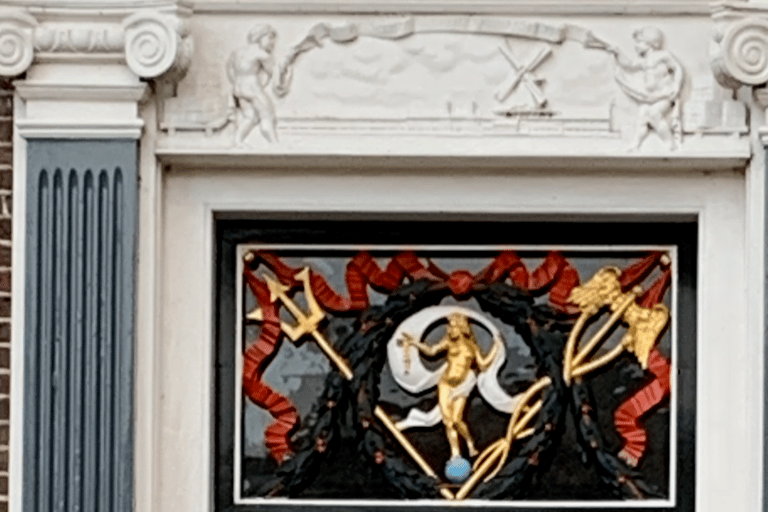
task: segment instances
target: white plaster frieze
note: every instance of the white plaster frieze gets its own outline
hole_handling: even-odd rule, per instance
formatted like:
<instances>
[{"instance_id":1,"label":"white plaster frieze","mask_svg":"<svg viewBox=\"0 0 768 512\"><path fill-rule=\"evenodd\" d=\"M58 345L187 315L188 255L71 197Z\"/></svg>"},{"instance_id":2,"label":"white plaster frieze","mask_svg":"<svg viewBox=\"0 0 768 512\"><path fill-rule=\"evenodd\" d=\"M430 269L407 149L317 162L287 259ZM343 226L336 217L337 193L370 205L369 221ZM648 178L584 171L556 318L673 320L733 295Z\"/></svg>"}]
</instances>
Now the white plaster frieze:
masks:
<instances>
[{"instance_id":1,"label":"white plaster frieze","mask_svg":"<svg viewBox=\"0 0 768 512\"><path fill-rule=\"evenodd\" d=\"M587 151L642 152L701 151L716 137L733 138L737 147L746 130L744 106L731 101L730 93L713 81L706 50L709 20L685 20L688 29L675 19L660 19L660 27L626 22L618 25L613 19L568 19L478 15L408 16L265 17L237 16L196 16L191 31L204 42L196 50L191 75L179 85L179 97L167 101L159 126L167 135L163 147L226 149L266 152L270 144L298 149L311 138L352 140L373 137L457 138L506 140L535 138L544 140L591 139ZM701 41L692 41L687 34L695 32Z\"/></svg>"}]
</instances>

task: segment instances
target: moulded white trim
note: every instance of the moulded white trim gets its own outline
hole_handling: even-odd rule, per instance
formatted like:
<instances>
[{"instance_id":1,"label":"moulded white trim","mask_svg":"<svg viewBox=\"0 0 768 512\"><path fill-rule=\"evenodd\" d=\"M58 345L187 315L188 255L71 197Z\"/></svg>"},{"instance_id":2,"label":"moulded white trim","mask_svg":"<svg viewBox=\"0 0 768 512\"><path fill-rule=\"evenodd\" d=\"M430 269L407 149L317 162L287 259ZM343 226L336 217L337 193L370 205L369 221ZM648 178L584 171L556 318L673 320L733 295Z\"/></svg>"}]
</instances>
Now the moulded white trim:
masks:
<instances>
[{"instance_id":1,"label":"moulded white trim","mask_svg":"<svg viewBox=\"0 0 768 512\"><path fill-rule=\"evenodd\" d=\"M101 64L126 64L125 53L120 51L106 53L70 53L36 52L34 63L41 63L52 64L50 63L65 64L96 63Z\"/></svg>"},{"instance_id":2,"label":"moulded white trim","mask_svg":"<svg viewBox=\"0 0 768 512\"><path fill-rule=\"evenodd\" d=\"M761 143L764 148L768 148L768 126L764 126L766 127L760 127L757 131L758 134L761 141Z\"/></svg>"},{"instance_id":3,"label":"moulded white trim","mask_svg":"<svg viewBox=\"0 0 768 512\"><path fill-rule=\"evenodd\" d=\"M162 170L154 155L154 142L156 138L156 103L147 101L141 113L146 127L139 145L139 210L137 214L138 225L136 275L136 330L135 373L143 377L136 380L134 394L135 414L134 419L135 431L134 446L136 467L141 471L134 471L135 496L135 511L150 511L156 494L158 463L158 452L157 435L160 417L158 410L162 406L154 395L158 382L160 326L161 322L160 313L161 292L156 283L160 280L161 270L162 189L163 175Z\"/></svg>"},{"instance_id":4,"label":"moulded white trim","mask_svg":"<svg viewBox=\"0 0 768 512\"><path fill-rule=\"evenodd\" d=\"M712 14L715 19L730 16L764 14L768 13L768 2L760 1L725 0L722 0L711 3L711 10Z\"/></svg>"},{"instance_id":5,"label":"moulded white trim","mask_svg":"<svg viewBox=\"0 0 768 512\"><path fill-rule=\"evenodd\" d=\"M156 284L163 290L163 325L157 343L163 343L161 378L154 398L160 414L158 490L184 487L189 493L162 492L154 497L152 510L166 510L171 504L202 512L211 510L212 485L209 444L213 422L199 423L198 413L207 417L212 407L210 376L212 356L205 340L213 331L213 298L187 292L210 288L215 244L211 227L214 212L327 212L366 212L385 215L403 213L420 217L423 213L468 212L516 215L549 215L552 220L577 215L652 215L656 213L699 217L697 327L700 360L696 374L717 376L697 381L697 510L718 511L729 505L739 510L758 511L759 499L752 495L758 479L760 452L751 447L761 443L757 425L745 425L749 415L729 401L723 382L727 375L730 391L746 398L748 406L756 406L757 395L745 391L751 381L741 372L750 347L745 330L744 294L746 275L754 275L742 253L746 225L742 178L726 172L694 177L660 171L645 173L642 182L629 178L632 188L614 187L616 179L629 174L584 173L584 182L563 172L530 173L514 178L495 173L496 180L473 172L462 179L467 188L456 185L457 174L443 169L423 169L408 174L413 186L397 187L395 183L402 170L366 175L348 161L346 169L324 169L313 166L296 170L252 168L252 173L233 170L222 160L211 168L200 164L164 170L163 228L162 281ZM749 470L748 480L718 471L724 463ZM525 195L540 182L554 185L550 195ZM732 445L722 443L724 421L740 435L730 437ZM200 376L183 384L167 371ZM653 187L655 176L669 178L671 187ZM203 182L194 170L208 167L206 178L222 178ZM171 315L184 311L185 323L169 321ZM441 183L440 195L419 193ZM186 451L178 458L179 447L199 446L192 454ZM500 188L486 190L484 183L498 182ZM183 403L169 395L183 392ZM726 417L719 407L730 403ZM290 172L302 179L298 188ZM181 462L188 471L173 471ZM759 360L750 360L746 365L761 365ZM721 271L731 265L735 273ZM734 340L725 345L713 341Z\"/></svg>"},{"instance_id":6,"label":"moulded white trim","mask_svg":"<svg viewBox=\"0 0 768 512\"><path fill-rule=\"evenodd\" d=\"M367 151L359 146L347 145L346 152L336 151L326 146L327 151L274 151L269 153L179 149L160 149L155 153L163 163L194 168L228 167L233 168L259 168L282 169L361 167L372 169L436 168L461 170L470 167L477 170L508 169L511 174L522 170L567 169L575 171L607 171L619 169L646 172L713 171L734 170L743 171L751 155L748 142L736 149L698 153L690 152L634 154L596 153L590 146L581 152L565 150L555 142L550 141L549 150L532 151L530 145L521 151L486 151L482 154L472 155L460 150L451 153L452 148L447 145L436 151L425 151L421 154L410 151L396 152L398 146L394 144L390 152Z\"/></svg>"},{"instance_id":7,"label":"moulded white trim","mask_svg":"<svg viewBox=\"0 0 768 512\"><path fill-rule=\"evenodd\" d=\"M75 120L66 122L61 120L22 120L16 120L16 125L19 135L26 139L40 138L69 139L140 139L144 125L143 120L139 119L117 122L79 122Z\"/></svg>"},{"instance_id":8,"label":"moulded white trim","mask_svg":"<svg viewBox=\"0 0 768 512\"><path fill-rule=\"evenodd\" d=\"M188 0L127 0L120 2L114 2L99 0L36 0L33 5L29 0L4 0L3 6L22 8L34 16L39 21L82 21L99 22L119 20L141 9L151 9L159 11L186 12L191 14L192 6Z\"/></svg>"},{"instance_id":9,"label":"moulded white trim","mask_svg":"<svg viewBox=\"0 0 768 512\"><path fill-rule=\"evenodd\" d=\"M148 88L146 84L140 84L131 86L115 85L91 85L85 86L78 84L60 84L54 85L38 84L20 81L14 83L18 95L25 100L43 100L54 99L58 101L66 100L105 101L118 101L139 102L147 93Z\"/></svg>"},{"instance_id":10,"label":"moulded white trim","mask_svg":"<svg viewBox=\"0 0 768 512\"><path fill-rule=\"evenodd\" d=\"M13 163L14 176L13 185L12 247L11 251L12 267L17 270L11 273L11 285L14 299L11 304L11 379L9 460L9 499L8 510L15 512L22 512L24 420L24 371L25 295L26 287L25 255L26 209L26 177L27 173L26 158L26 140L14 129L13 140L14 144ZM17 117L24 115L25 104L17 94L14 99L14 112Z\"/></svg>"}]
</instances>

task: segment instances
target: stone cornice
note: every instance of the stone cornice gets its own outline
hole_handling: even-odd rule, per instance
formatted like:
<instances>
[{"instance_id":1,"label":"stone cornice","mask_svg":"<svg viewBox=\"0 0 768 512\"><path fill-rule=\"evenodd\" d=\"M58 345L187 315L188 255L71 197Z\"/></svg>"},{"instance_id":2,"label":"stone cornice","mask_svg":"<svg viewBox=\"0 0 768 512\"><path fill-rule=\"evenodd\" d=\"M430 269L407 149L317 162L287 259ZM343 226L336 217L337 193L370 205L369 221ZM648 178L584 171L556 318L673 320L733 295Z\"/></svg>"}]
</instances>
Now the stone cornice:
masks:
<instances>
[{"instance_id":1,"label":"stone cornice","mask_svg":"<svg viewBox=\"0 0 768 512\"><path fill-rule=\"evenodd\" d=\"M262 13L341 14L375 13L382 14L488 14L513 15L708 15L710 11L709 3L704 0L640 0L629 2L622 0L478 0L471 2L464 0L334 0L269 0L249 1L227 0L195 0L193 4L195 13L203 14Z\"/></svg>"},{"instance_id":2,"label":"stone cornice","mask_svg":"<svg viewBox=\"0 0 768 512\"><path fill-rule=\"evenodd\" d=\"M107 20L118 21L140 10L154 10L172 13L191 13L193 5L187 0L129 0L116 2L107 0L6 0L2 3L5 7L25 10L37 18L39 22L50 21L102 21Z\"/></svg>"},{"instance_id":3,"label":"stone cornice","mask_svg":"<svg viewBox=\"0 0 768 512\"><path fill-rule=\"evenodd\" d=\"M711 4L712 15L715 20L726 21L731 21L743 18L748 16L764 14L768 8L768 4L764 2L749 2L746 0L719 0Z\"/></svg>"},{"instance_id":4,"label":"stone cornice","mask_svg":"<svg viewBox=\"0 0 768 512\"><path fill-rule=\"evenodd\" d=\"M177 80L185 73L192 50L187 24L191 11L187 6L164 2L142 2L143 7L136 9L126 9L124 4L119 8L105 4L87 4L74 2L71 8L61 7L57 16L49 11L55 7L0 8L0 76L14 77L24 73L32 63L41 64L64 62L78 64L118 63L127 65L134 74L145 79Z\"/></svg>"}]
</instances>

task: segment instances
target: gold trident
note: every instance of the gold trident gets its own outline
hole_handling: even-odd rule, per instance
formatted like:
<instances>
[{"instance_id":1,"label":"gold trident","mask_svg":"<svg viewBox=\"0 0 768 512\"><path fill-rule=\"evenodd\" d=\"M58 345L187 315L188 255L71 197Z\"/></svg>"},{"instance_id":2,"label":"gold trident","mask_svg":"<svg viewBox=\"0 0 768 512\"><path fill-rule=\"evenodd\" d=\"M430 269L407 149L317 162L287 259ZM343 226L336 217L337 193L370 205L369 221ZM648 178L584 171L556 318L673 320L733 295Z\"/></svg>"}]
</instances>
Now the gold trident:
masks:
<instances>
[{"instance_id":1,"label":"gold trident","mask_svg":"<svg viewBox=\"0 0 768 512\"><path fill-rule=\"evenodd\" d=\"M353 380L353 373L346 362L327 341L318 329L319 324L325 318L325 313L317 302L312 292L309 267L305 267L294 276L303 283L305 299L309 308L310 314L305 313L287 294L290 288L278 282L266 275L263 276L270 292L270 302L281 301L296 319L298 323L294 326L281 321L281 329L295 342L306 334L311 334L323 351L336 365L347 380ZM428 464L397 427L384 410L376 406L374 412L375 416L386 426L425 473L438 480L437 474ZM453 493L448 489L440 488L441 495L449 499L454 499ZM248 316L255 320L259 320L261 316L260 311Z\"/></svg>"},{"instance_id":2,"label":"gold trident","mask_svg":"<svg viewBox=\"0 0 768 512\"><path fill-rule=\"evenodd\" d=\"M295 342L307 334L311 334L322 350L336 365L347 380L352 380L354 374L347 364L327 341L317 327L326 315L317 302L312 292L309 273L310 269L306 267L295 275L297 279L303 282L305 298L310 312L309 316L294 302L286 295L290 288L264 275L270 294L270 302L280 300L296 319L298 323L294 327L281 320L281 329Z\"/></svg>"}]
</instances>

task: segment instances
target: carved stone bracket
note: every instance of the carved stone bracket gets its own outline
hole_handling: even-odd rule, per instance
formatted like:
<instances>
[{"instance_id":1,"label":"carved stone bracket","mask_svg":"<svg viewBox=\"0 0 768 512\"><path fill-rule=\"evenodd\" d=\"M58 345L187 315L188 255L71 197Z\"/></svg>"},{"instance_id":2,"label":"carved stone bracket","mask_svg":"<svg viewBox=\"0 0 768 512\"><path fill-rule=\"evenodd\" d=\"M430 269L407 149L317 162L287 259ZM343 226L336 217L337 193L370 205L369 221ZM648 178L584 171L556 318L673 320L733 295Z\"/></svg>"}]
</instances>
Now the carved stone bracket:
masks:
<instances>
[{"instance_id":1,"label":"carved stone bracket","mask_svg":"<svg viewBox=\"0 0 768 512\"><path fill-rule=\"evenodd\" d=\"M28 12L20 9L0 10L0 76L13 77L23 74L33 62L46 63L76 60L80 63L116 62L126 64L139 78L159 80L163 83L178 82L184 75L188 67L192 50L191 41L185 18L189 14L182 11L168 12L152 9L140 9L122 20L110 18L103 21L90 20L86 23L68 19L40 22Z\"/></svg>"}]
</instances>

